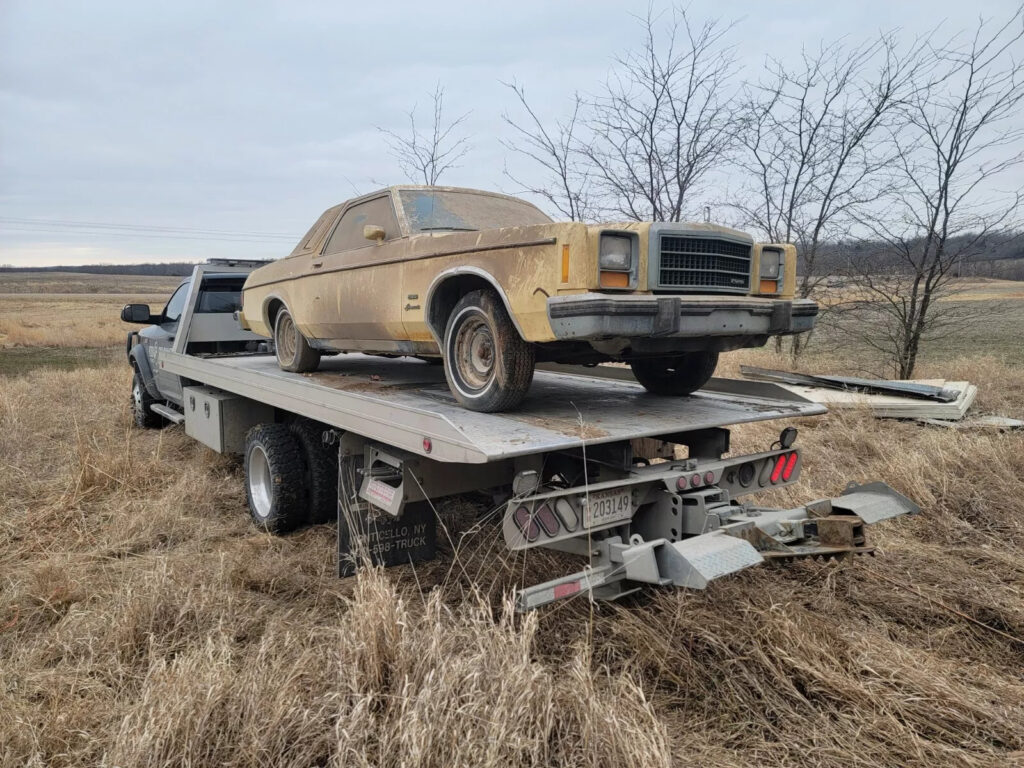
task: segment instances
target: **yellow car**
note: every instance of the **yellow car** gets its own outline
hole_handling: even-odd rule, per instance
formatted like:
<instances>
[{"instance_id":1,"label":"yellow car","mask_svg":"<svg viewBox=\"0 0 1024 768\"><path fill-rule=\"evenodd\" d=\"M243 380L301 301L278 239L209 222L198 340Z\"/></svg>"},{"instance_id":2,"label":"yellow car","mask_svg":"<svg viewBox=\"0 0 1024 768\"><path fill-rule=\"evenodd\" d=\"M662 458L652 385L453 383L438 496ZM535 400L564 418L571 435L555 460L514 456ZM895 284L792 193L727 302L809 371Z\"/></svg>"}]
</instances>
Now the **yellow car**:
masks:
<instances>
[{"instance_id":1,"label":"yellow car","mask_svg":"<svg viewBox=\"0 0 1024 768\"><path fill-rule=\"evenodd\" d=\"M686 396L712 377L720 351L764 345L770 336L810 331L819 308L814 301L793 298L797 254L791 244L757 244L744 232L702 223L636 222L594 225L575 222L555 222L529 202L501 194L449 187L395 186L328 208L287 257L253 271L243 287L241 326L274 340L279 366L288 371L314 371L324 351L416 356L441 360L453 396L468 409L491 412L514 408L527 395L536 361L584 364L617 361L629 363L638 381L654 394Z\"/></svg>"}]
</instances>

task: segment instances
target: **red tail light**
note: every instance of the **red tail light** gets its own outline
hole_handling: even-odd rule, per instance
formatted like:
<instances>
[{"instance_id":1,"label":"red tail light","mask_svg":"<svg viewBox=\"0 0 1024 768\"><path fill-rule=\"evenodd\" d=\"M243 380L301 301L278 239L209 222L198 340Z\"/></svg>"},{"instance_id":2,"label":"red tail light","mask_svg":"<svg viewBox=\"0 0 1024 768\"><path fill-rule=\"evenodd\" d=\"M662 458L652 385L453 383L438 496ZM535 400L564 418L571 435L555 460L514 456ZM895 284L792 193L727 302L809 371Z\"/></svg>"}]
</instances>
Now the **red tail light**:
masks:
<instances>
[{"instance_id":1,"label":"red tail light","mask_svg":"<svg viewBox=\"0 0 1024 768\"><path fill-rule=\"evenodd\" d=\"M527 542L532 542L536 540L540 533L540 529L534 517L526 506L521 506L514 512L514 520Z\"/></svg>"},{"instance_id":2,"label":"red tail light","mask_svg":"<svg viewBox=\"0 0 1024 768\"><path fill-rule=\"evenodd\" d=\"M776 458L776 462L769 481L773 484L778 483L780 479L787 461L786 455L781 455Z\"/></svg>"},{"instance_id":3,"label":"red tail light","mask_svg":"<svg viewBox=\"0 0 1024 768\"><path fill-rule=\"evenodd\" d=\"M795 451L788 456L785 467L782 473L782 478L784 481L788 481L792 475L797 463L798 455Z\"/></svg>"},{"instance_id":4,"label":"red tail light","mask_svg":"<svg viewBox=\"0 0 1024 768\"><path fill-rule=\"evenodd\" d=\"M554 513L549 505L545 503L538 508L535 512L535 519L539 522L541 527L548 536L553 536L558 532L559 528L558 521Z\"/></svg>"}]
</instances>

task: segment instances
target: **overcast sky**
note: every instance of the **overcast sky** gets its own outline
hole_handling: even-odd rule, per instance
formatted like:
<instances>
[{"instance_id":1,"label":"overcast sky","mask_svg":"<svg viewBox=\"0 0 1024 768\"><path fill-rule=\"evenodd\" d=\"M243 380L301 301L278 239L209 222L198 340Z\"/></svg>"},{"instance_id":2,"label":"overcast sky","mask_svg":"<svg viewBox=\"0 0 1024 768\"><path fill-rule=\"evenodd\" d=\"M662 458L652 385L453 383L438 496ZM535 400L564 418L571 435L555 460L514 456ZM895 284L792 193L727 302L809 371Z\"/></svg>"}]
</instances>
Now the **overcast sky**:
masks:
<instances>
[{"instance_id":1,"label":"overcast sky","mask_svg":"<svg viewBox=\"0 0 1024 768\"><path fill-rule=\"evenodd\" d=\"M465 128L472 137L472 152L443 181L456 185L515 192L502 170L506 162L523 176L532 171L504 149L501 111L515 107L501 81L518 80L541 115L560 116L574 90L593 91L603 81L615 53L637 43L641 30L630 14L644 13L648 2L548 0L505 3L467 2L193 2L0 0L0 264L34 265L206 259L215 256L274 258L285 254L325 207L381 185L405 181L375 126L401 130L414 103L425 107L436 81L445 84L451 114L470 112ZM697 21L714 16L739 22L733 33L747 77L755 78L765 56L850 35L853 41L896 26L913 35L943 20L946 32L973 26L979 16L1006 18L1019 5L1015 0L861 0L857 2L696 0L688 8ZM135 225L145 237L95 224ZM249 242L225 233L256 233ZM90 222L89 230L59 222Z\"/></svg>"}]
</instances>

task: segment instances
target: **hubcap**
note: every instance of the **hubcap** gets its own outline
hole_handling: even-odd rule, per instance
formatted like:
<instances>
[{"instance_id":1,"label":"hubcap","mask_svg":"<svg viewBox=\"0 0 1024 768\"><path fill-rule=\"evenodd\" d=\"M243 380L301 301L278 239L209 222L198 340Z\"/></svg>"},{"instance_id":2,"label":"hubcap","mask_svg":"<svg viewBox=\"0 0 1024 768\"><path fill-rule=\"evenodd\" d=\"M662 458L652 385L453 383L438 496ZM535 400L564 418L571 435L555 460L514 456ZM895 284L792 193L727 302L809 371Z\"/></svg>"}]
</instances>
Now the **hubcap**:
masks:
<instances>
[{"instance_id":1,"label":"hubcap","mask_svg":"<svg viewBox=\"0 0 1024 768\"><path fill-rule=\"evenodd\" d=\"M279 360L286 365L290 364L294 359L297 347L295 335L295 327L291 317L287 312L282 312L278 317L276 327L276 337L275 342L277 355Z\"/></svg>"},{"instance_id":2,"label":"hubcap","mask_svg":"<svg viewBox=\"0 0 1024 768\"><path fill-rule=\"evenodd\" d=\"M494 371L495 353L493 336L490 327L481 316L473 316L466 319L459 327L455 341L456 364L461 378L471 389L483 389L491 379Z\"/></svg>"},{"instance_id":3,"label":"hubcap","mask_svg":"<svg viewBox=\"0 0 1024 768\"><path fill-rule=\"evenodd\" d=\"M271 511L273 496L273 486L269 460L263 447L255 444L251 449L249 459L248 483L253 510L257 516L264 519L268 517Z\"/></svg>"}]
</instances>

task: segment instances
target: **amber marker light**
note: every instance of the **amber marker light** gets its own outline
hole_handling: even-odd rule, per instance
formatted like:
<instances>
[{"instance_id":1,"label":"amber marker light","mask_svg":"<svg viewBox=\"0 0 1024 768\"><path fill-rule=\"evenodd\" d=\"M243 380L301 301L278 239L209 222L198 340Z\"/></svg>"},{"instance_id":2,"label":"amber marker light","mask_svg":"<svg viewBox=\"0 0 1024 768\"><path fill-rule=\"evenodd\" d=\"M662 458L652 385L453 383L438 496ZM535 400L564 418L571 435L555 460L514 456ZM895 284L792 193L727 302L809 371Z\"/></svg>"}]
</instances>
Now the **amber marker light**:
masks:
<instances>
[{"instance_id":1,"label":"amber marker light","mask_svg":"<svg viewBox=\"0 0 1024 768\"><path fill-rule=\"evenodd\" d=\"M570 247L567 243L562 245L561 270L561 283L568 283L569 279L569 267Z\"/></svg>"},{"instance_id":2,"label":"amber marker light","mask_svg":"<svg viewBox=\"0 0 1024 768\"><path fill-rule=\"evenodd\" d=\"M777 280L772 280L760 279L759 292L763 294L773 294L778 292Z\"/></svg>"},{"instance_id":3,"label":"amber marker light","mask_svg":"<svg viewBox=\"0 0 1024 768\"><path fill-rule=\"evenodd\" d=\"M607 288L628 288L630 277L628 273L622 272L616 272L602 271L600 274L600 282L602 287Z\"/></svg>"}]
</instances>

